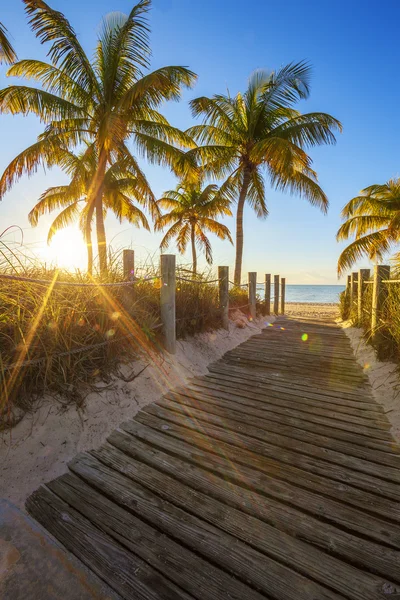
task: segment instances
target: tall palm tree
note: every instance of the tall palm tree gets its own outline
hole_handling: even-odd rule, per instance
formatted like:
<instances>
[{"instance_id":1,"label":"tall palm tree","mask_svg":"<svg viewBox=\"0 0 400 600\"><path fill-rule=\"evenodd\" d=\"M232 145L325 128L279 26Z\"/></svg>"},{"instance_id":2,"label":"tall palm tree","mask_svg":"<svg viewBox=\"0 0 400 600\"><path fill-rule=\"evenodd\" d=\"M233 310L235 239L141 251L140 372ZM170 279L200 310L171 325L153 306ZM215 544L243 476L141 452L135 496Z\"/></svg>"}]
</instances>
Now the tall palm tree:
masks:
<instances>
[{"instance_id":1,"label":"tall palm tree","mask_svg":"<svg viewBox=\"0 0 400 600\"><path fill-rule=\"evenodd\" d=\"M192 127L187 131L201 146L189 152L202 162L205 171L218 178L227 177L222 192L231 194L232 199L237 199L235 284L240 284L243 252L243 218L244 206L247 199L259 218L265 218L268 213L266 203L263 170L267 174L274 188L299 193L326 212L328 205L327 197L317 182L317 173L311 168L312 160L304 150L315 145L335 142L334 129L341 131L341 123L326 113L302 114L292 107L296 102L309 96L310 67L302 62L287 65L275 73L256 71L251 75L247 89L243 95L215 95L211 98L201 97L191 101L192 115L203 117L203 124Z\"/></svg>"},{"instance_id":2,"label":"tall palm tree","mask_svg":"<svg viewBox=\"0 0 400 600\"><path fill-rule=\"evenodd\" d=\"M220 217L232 215L229 207L230 199L222 197L216 185L208 184L205 188L201 188L201 182L183 182L176 189L165 192L163 197L158 201L159 207L170 211L159 218L156 222L155 229L161 231L167 226L170 227L160 243L161 249L166 249L172 240L176 238L178 250L183 255L190 241L192 255L193 273L197 272L197 246L204 251L207 263L212 264L212 251L211 244L205 232L209 231L221 239L227 239L232 243L231 235L228 228L216 219Z\"/></svg>"},{"instance_id":3,"label":"tall palm tree","mask_svg":"<svg viewBox=\"0 0 400 600\"><path fill-rule=\"evenodd\" d=\"M17 60L17 56L15 51L8 38L7 34L7 30L5 26L0 22L0 64L4 63L11 64Z\"/></svg>"},{"instance_id":4,"label":"tall palm tree","mask_svg":"<svg viewBox=\"0 0 400 600\"><path fill-rule=\"evenodd\" d=\"M49 63L33 60L21 60L12 67L7 74L34 80L40 84L40 89L19 85L11 86L0 91L0 112L15 114L36 114L47 127L35 143L15 158L6 169L0 181L0 199L24 173L31 174L41 165L53 166L60 163L59 148L72 149L83 142L93 146L98 157L97 166L88 195L88 207L95 212L97 237L100 244L99 260L101 273L105 273L107 268L106 240L103 215L103 188L105 174L109 165L122 158L137 177L137 193L154 202L153 193L136 159L128 148L127 141L131 138L138 153L153 163L171 166L179 163L184 155L182 147L191 147L193 143L190 137L173 127L157 110L165 100L179 100L183 86L191 87L197 77L185 67L169 66L149 72L149 30L146 17L151 5L151 0L140 0L127 16L120 13L110 13L103 20L93 61L86 55L71 25L63 14L53 9L43 0L23 0L33 30L42 43L50 42Z\"/></svg>"},{"instance_id":5,"label":"tall palm tree","mask_svg":"<svg viewBox=\"0 0 400 600\"><path fill-rule=\"evenodd\" d=\"M57 231L70 225L78 219L80 228L84 236L88 252L88 274L93 274L93 253L91 237L92 223L94 216L93 205L89 204L88 199L93 175L96 170L98 157L94 154L92 145L78 155L63 150L63 163L64 169L72 178L68 185L51 187L44 192L35 206L28 215L29 221L32 226L37 226L40 216L58 209L62 209L55 219L50 227L47 240L49 244ZM135 204L140 204L149 209L153 217L159 216L159 210L156 202L150 202L138 192L137 177L131 172L129 163L122 158L109 166L104 176L103 189L103 212L112 211L121 223L125 219L133 225L150 230L149 224L145 215Z\"/></svg>"},{"instance_id":6,"label":"tall palm tree","mask_svg":"<svg viewBox=\"0 0 400 600\"><path fill-rule=\"evenodd\" d=\"M372 185L362 190L359 195L349 201L342 211L342 217L345 221L339 229L337 235L337 241L347 240L354 235L355 239L341 254L338 261L338 271L340 275L362 257L366 256L371 260L381 259L384 254L389 252L394 246L400 242L400 178L395 178L382 185Z\"/></svg>"}]
</instances>

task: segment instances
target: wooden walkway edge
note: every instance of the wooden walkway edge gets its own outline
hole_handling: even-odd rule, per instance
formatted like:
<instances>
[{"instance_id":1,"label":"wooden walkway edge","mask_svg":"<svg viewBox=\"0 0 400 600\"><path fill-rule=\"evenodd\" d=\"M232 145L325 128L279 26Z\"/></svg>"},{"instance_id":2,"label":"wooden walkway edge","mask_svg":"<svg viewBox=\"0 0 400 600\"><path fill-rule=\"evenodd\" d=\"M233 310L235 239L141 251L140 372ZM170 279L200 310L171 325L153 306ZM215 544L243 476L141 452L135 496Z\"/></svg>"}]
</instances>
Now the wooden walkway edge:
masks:
<instances>
[{"instance_id":1,"label":"wooden walkway edge","mask_svg":"<svg viewBox=\"0 0 400 600\"><path fill-rule=\"evenodd\" d=\"M193 378L187 386L170 392L160 401L148 406L114 432L101 448L78 455L69 466L70 472L38 489L27 501L28 512L122 598L132 600L262 600L374 600L400 597L400 446L393 440L383 408L375 402L366 376L357 363L344 332L333 323L315 320L279 318L274 324L231 351L210 367L208 375Z\"/></svg>"}]
</instances>

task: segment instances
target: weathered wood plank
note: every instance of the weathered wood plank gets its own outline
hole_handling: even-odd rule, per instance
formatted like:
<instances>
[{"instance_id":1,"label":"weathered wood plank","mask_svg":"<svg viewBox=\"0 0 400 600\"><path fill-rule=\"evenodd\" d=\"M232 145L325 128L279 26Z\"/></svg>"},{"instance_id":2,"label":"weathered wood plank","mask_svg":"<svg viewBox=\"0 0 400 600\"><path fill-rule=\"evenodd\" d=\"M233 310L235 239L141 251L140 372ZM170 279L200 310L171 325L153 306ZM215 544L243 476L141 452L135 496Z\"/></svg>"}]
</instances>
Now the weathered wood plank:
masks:
<instances>
[{"instance_id":1,"label":"weathered wood plank","mask_svg":"<svg viewBox=\"0 0 400 600\"><path fill-rule=\"evenodd\" d=\"M304 442L292 437L276 434L263 427L263 421L246 416L237 416L235 421L234 413L221 411L222 417L194 407L193 403L184 404L179 397L178 401L169 400L161 400L156 403L145 408L144 412L180 423L187 427L194 428L204 432L207 424L221 428L223 432L219 432L213 427L207 430L211 436L215 435L220 438L250 449L263 456L279 457L281 461L296 465L305 470L310 470L374 492L400 501L400 456L397 469L381 465L340 452L319 446L312 442ZM179 414L171 417L170 411ZM310 458L303 459L303 453ZM231 436L234 431L237 435Z\"/></svg>"},{"instance_id":2,"label":"weathered wood plank","mask_svg":"<svg viewBox=\"0 0 400 600\"><path fill-rule=\"evenodd\" d=\"M203 493L196 491L182 483L153 469L147 468L146 486L158 495L161 488L161 496L168 499L181 508L185 509L190 505L190 512L241 540L250 544L256 549L296 570L304 575L321 583L350 598L364 600L369 597L377 598L377 590L384 588L389 582L361 571L327 554L240 511L229 507ZM96 455L109 466L138 483L142 484L140 464L118 450L110 447L103 447ZM130 497L126 497L125 490L127 486L123 484L124 496L117 494L111 480L106 490L107 495L113 494L119 502L130 505ZM103 486L103 476L99 485L97 481L98 477L92 466L89 476L94 484ZM88 473L85 467L84 474Z\"/></svg>"},{"instance_id":3,"label":"weathered wood plank","mask_svg":"<svg viewBox=\"0 0 400 600\"><path fill-rule=\"evenodd\" d=\"M275 477L235 462L233 457L224 457L223 452L220 448L221 444L209 440L209 448L207 452L200 447L201 443L196 447L188 442L185 436L180 436L178 432L174 430L174 436L164 434L170 432L169 425L147 415L142 415L148 422L152 421L152 428L136 421L125 422L121 425L122 429L148 443L182 458L191 463L198 464L205 468L218 473L229 480L257 491L268 497L273 497L340 526L374 540L388 545L394 548L400 548L400 526L394 523L365 512L365 507L361 510L356 508L276 478L280 473L280 469L275 473Z\"/></svg>"},{"instance_id":4,"label":"weathered wood plank","mask_svg":"<svg viewBox=\"0 0 400 600\"><path fill-rule=\"evenodd\" d=\"M125 478L113 472L106 468L90 457L86 457L84 465L89 465L88 472L96 477L88 477L88 481L96 487L97 480L105 474L105 483L112 482L111 490L102 486L101 491L107 491L107 496L103 495L80 478L71 474L65 475L48 484L49 488L62 499L88 519L97 527L116 540L195 598L202 600L240 600L244 597L259 598L253 591L223 571L151 526L118 504L115 500L119 501L124 497L127 508L131 507L124 492L127 482ZM143 515L139 512L139 517Z\"/></svg>"},{"instance_id":5,"label":"weathered wood plank","mask_svg":"<svg viewBox=\"0 0 400 600\"><path fill-rule=\"evenodd\" d=\"M206 412L224 417L228 411L229 417L242 423L255 424L266 432L270 432L318 445L322 448L328 448L344 453L350 457L355 456L377 464L390 466L397 470L400 464L400 456L372 448L366 444L356 444L352 441L348 442L336 437L329 437L329 432L317 426L309 424L305 427L303 422L293 418L288 418L284 416L267 414L261 410L245 404L223 400L207 394L193 394L183 391L179 392L171 392L164 396L164 400L176 402L197 408Z\"/></svg>"},{"instance_id":6,"label":"weathered wood plank","mask_svg":"<svg viewBox=\"0 0 400 600\"><path fill-rule=\"evenodd\" d=\"M148 417L154 416L163 423L167 433L188 441L203 448L223 451L237 463L252 467L269 475L279 473L279 477L318 493L333 497L358 507L368 507L369 511L400 522L400 506L398 500L398 486L344 468L317 461L309 457L286 451L282 448L271 447L268 443L249 438L239 433L235 435L220 428L210 425L205 422L197 423L178 414L153 406L147 411L142 411L136 420L146 425L150 423L154 426L157 422ZM396 495L396 500L391 499Z\"/></svg>"},{"instance_id":7,"label":"weathered wood plank","mask_svg":"<svg viewBox=\"0 0 400 600\"><path fill-rule=\"evenodd\" d=\"M191 596L163 577L146 563L128 551L94 526L90 521L83 517L76 511L46 488L41 487L27 499L27 508L30 514L35 518L71 552L126 600L190 600Z\"/></svg>"},{"instance_id":8,"label":"weathered wood plank","mask_svg":"<svg viewBox=\"0 0 400 600\"><path fill-rule=\"evenodd\" d=\"M377 428L389 429L390 425L386 417L382 413L370 412L343 406L338 406L326 403L326 404L313 400L309 400L300 396L294 398L283 394L270 395L268 392L263 394L259 390L249 389L246 391L238 386L235 393L238 395L243 395L256 400L265 401L269 404L299 410L307 413L316 414L339 420L343 420L349 423L354 423ZM217 382L200 381L192 380L186 387L189 389L208 389L214 392L228 393L232 393L233 386L229 387Z\"/></svg>"},{"instance_id":9,"label":"weathered wood plank","mask_svg":"<svg viewBox=\"0 0 400 600\"><path fill-rule=\"evenodd\" d=\"M234 537L163 499L132 479L128 486L125 478L99 461L95 457L84 454L76 457L71 465L71 469L104 493L132 511L140 515L154 526L188 546L236 576L261 592L279 600L307 600L311 598L326 600L337 600L342 597L319 585L266 556ZM235 593L235 598L260 598L259 594L252 592L248 590ZM195 503L195 491L191 502ZM375 590L379 587L375 579Z\"/></svg>"},{"instance_id":10,"label":"weathered wood plank","mask_svg":"<svg viewBox=\"0 0 400 600\"><path fill-rule=\"evenodd\" d=\"M389 431L382 428L371 426L367 426L356 423L349 423L345 420L320 415L300 410L279 405L271 404L261 398L253 399L250 391L248 400L242 391L234 392L230 391L226 393L218 390L216 391L211 390L208 392L201 392L205 395L230 401L248 402L250 406L256 407L265 412L267 417L271 414L285 415L290 418L294 418L316 424L325 426L335 430L341 430L362 435L362 436L377 440L387 441L391 442L392 437ZM196 389L191 392L189 387L185 392L182 388L181 394L188 395L195 393Z\"/></svg>"},{"instance_id":11,"label":"weathered wood plank","mask_svg":"<svg viewBox=\"0 0 400 600\"><path fill-rule=\"evenodd\" d=\"M153 485L157 486L156 492L161 495L174 493L174 486L160 484L159 480L155 481L154 471L160 473L159 477L163 478L165 473L195 489L276 527L294 537L311 543L362 568L366 568L371 571L383 574L396 582L400 582L400 552L352 534L289 505L278 501L271 497L266 498L255 491L226 480L223 476L212 472L199 465L189 464L182 459L156 448L123 431L114 431L109 438L110 444L135 459L135 471L138 480L151 489ZM106 450L107 445L92 453L109 467L116 467L112 454Z\"/></svg>"}]
</instances>

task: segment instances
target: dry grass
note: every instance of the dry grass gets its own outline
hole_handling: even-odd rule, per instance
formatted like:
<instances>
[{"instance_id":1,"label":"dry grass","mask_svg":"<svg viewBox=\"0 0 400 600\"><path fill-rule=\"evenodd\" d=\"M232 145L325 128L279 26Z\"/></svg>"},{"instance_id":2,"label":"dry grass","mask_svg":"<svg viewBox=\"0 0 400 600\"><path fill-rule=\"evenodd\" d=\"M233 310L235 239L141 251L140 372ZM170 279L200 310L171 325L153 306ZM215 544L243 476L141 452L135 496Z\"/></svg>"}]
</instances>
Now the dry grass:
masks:
<instances>
[{"instance_id":1,"label":"dry grass","mask_svg":"<svg viewBox=\"0 0 400 600\"><path fill-rule=\"evenodd\" d=\"M140 355L156 355L160 349L160 281L156 267L150 264L136 270L137 280L133 286L107 287L67 287L58 282L93 283L86 275L47 268L31 257L2 242L0 250L0 273L18 275L34 279L44 279L49 283L41 284L0 279L0 386L1 392L0 425L12 424L16 406L24 411L30 409L35 399L45 394L52 394L62 403L75 403L79 406L94 385L109 384L113 375L119 375L120 364L128 362ZM181 337L220 326L217 285L205 283L205 276L198 276L196 284L178 280L176 301L177 323L177 335ZM109 274L105 283L120 282L122 278L120 252L111 257ZM190 272L178 270L177 277L191 278ZM86 349L75 353L70 353L78 349Z\"/></svg>"}]
</instances>

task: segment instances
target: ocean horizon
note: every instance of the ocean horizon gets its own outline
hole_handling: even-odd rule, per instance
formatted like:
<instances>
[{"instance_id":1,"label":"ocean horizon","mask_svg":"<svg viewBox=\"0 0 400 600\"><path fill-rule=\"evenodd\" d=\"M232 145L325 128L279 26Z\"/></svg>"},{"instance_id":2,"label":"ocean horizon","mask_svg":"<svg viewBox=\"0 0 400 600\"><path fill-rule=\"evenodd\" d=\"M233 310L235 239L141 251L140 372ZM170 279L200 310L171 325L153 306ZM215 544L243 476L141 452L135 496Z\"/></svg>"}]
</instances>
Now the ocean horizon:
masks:
<instances>
[{"instance_id":1,"label":"ocean horizon","mask_svg":"<svg viewBox=\"0 0 400 600\"><path fill-rule=\"evenodd\" d=\"M340 293L345 290L345 285L327 285L315 284L317 285L288 284L286 287L286 302L320 303L325 304L338 303ZM259 293L262 298L264 294L264 287L258 284L257 289L258 295ZM273 284L271 287L271 295L273 295Z\"/></svg>"}]
</instances>

